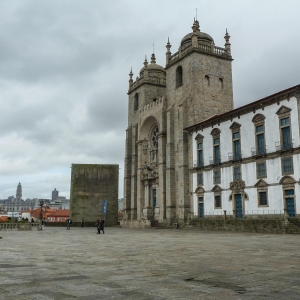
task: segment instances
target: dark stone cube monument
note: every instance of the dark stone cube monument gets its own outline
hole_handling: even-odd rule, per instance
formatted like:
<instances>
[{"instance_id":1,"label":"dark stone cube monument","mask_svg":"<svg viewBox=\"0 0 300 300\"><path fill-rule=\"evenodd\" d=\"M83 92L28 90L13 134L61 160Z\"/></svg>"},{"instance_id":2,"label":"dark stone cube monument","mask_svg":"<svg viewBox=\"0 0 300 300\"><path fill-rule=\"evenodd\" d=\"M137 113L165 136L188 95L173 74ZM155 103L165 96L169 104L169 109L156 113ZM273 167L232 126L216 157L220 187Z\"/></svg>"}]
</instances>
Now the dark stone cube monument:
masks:
<instances>
[{"instance_id":1,"label":"dark stone cube monument","mask_svg":"<svg viewBox=\"0 0 300 300\"><path fill-rule=\"evenodd\" d=\"M91 224L95 223L97 219L105 219L106 226L118 225L118 192L119 170L119 165L83 164L72 164L70 200L70 216L74 224L79 224L83 218L86 224ZM106 200L106 215L103 214L103 208L104 200Z\"/></svg>"}]
</instances>

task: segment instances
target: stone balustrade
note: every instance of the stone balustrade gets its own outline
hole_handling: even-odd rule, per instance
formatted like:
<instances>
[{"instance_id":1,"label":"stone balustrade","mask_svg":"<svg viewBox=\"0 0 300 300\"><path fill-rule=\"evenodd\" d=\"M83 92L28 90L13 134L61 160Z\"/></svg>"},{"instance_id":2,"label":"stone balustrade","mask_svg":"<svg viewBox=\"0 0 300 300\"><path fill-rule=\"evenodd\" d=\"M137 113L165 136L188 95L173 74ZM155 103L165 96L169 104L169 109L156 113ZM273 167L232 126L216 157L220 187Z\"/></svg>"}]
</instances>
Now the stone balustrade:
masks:
<instances>
[{"instance_id":1,"label":"stone balustrade","mask_svg":"<svg viewBox=\"0 0 300 300\"><path fill-rule=\"evenodd\" d=\"M171 55L170 58L168 65L173 63L178 60L182 57L196 48L202 52L212 53L213 54L219 56L226 56L230 57L227 52L225 48L214 46L213 49L211 45L203 44L199 44L195 47L194 47L191 45Z\"/></svg>"},{"instance_id":2,"label":"stone balustrade","mask_svg":"<svg viewBox=\"0 0 300 300\"><path fill-rule=\"evenodd\" d=\"M17 223L0 223L0 231L3 230L27 230L38 229L39 223L37 222L31 223L27 222L29 223L15 222Z\"/></svg>"}]
</instances>

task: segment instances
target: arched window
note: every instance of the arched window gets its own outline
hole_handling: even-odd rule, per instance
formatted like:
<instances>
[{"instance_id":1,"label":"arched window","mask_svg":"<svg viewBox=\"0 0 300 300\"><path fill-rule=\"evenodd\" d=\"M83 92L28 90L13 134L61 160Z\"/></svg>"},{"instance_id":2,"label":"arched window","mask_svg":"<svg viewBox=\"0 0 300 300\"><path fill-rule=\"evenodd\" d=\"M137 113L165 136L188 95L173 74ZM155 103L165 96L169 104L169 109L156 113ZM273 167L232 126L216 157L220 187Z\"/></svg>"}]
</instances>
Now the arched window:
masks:
<instances>
[{"instance_id":1,"label":"arched window","mask_svg":"<svg viewBox=\"0 0 300 300\"><path fill-rule=\"evenodd\" d=\"M207 86L210 86L210 79L208 75L205 75L205 79Z\"/></svg>"},{"instance_id":2,"label":"arched window","mask_svg":"<svg viewBox=\"0 0 300 300\"><path fill-rule=\"evenodd\" d=\"M223 79L221 78L219 78L219 84L221 89L223 89Z\"/></svg>"},{"instance_id":3,"label":"arched window","mask_svg":"<svg viewBox=\"0 0 300 300\"><path fill-rule=\"evenodd\" d=\"M178 68L177 66L176 73L176 88L177 88L183 85L183 73L182 68L180 65Z\"/></svg>"},{"instance_id":4,"label":"arched window","mask_svg":"<svg viewBox=\"0 0 300 300\"><path fill-rule=\"evenodd\" d=\"M159 130L157 126L156 126L153 131L152 134L152 147L155 149L159 148L158 147L158 134Z\"/></svg>"},{"instance_id":5,"label":"arched window","mask_svg":"<svg viewBox=\"0 0 300 300\"><path fill-rule=\"evenodd\" d=\"M134 110L137 110L139 105L138 106L139 102L138 104L139 96L137 92L134 97Z\"/></svg>"}]
</instances>

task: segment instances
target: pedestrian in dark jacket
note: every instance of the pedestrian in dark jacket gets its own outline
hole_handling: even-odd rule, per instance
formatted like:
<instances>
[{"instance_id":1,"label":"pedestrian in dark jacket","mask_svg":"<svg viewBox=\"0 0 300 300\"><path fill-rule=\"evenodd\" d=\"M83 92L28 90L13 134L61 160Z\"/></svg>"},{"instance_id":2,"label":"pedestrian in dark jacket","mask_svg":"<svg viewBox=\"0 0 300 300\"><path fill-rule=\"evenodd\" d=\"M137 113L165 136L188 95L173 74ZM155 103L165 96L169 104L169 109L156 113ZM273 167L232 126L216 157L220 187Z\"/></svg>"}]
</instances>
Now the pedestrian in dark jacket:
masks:
<instances>
[{"instance_id":1,"label":"pedestrian in dark jacket","mask_svg":"<svg viewBox=\"0 0 300 300\"><path fill-rule=\"evenodd\" d=\"M97 234L100 234L100 220L98 219L96 223L95 223L97 230Z\"/></svg>"},{"instance_id":2,"label":"pedestrian in dark jacket","mask_svg":"<svg viewBox=\"0 0 300 300\"><path fill-rule=\"evenodd\" d=\"M105 221L102 219L101 218L100 224L99 235L101 232L102 231L104 235L104 225Z\"/></svg>"}]
</instances>

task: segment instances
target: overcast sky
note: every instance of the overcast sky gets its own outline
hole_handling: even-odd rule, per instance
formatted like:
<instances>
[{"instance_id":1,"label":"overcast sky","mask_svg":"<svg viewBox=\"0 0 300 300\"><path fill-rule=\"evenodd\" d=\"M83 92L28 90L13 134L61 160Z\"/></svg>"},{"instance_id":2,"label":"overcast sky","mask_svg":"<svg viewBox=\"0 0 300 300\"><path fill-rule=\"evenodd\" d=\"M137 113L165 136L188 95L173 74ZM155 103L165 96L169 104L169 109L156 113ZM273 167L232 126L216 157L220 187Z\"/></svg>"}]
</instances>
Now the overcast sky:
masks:
<instances>
[{"instance_id":1,"label":"overcast sky","mask_svg":"<svg viewBox=\"0 0 300 300\"><path fill-rule=\"evenodd\" d=\"M1 140L0 157L0 200L15 194L18 182L23 186L23 198L50 198L52 189L57 188L62 196L70 196L71 163L120 164L120 177L119 198L123 197L125 132L127 124L127 96L129 72L132 66L135 79L143 65L145 53L150 60L153 42L158 65L165 65L166 42L169 36L172 54L177 51L182 37L190 32L197 7L201 31L208 33L214 38L216 46L224 47L224 34L227 27L231 38L233 65L233 86L235 108L300 83L300 16L300 0L294 0L206 0L195 1L155 0L149 1L117 0L113 1L95 0L84 1L80 0L0 0L0 136Z\"/></svg>"}]
</instances>

